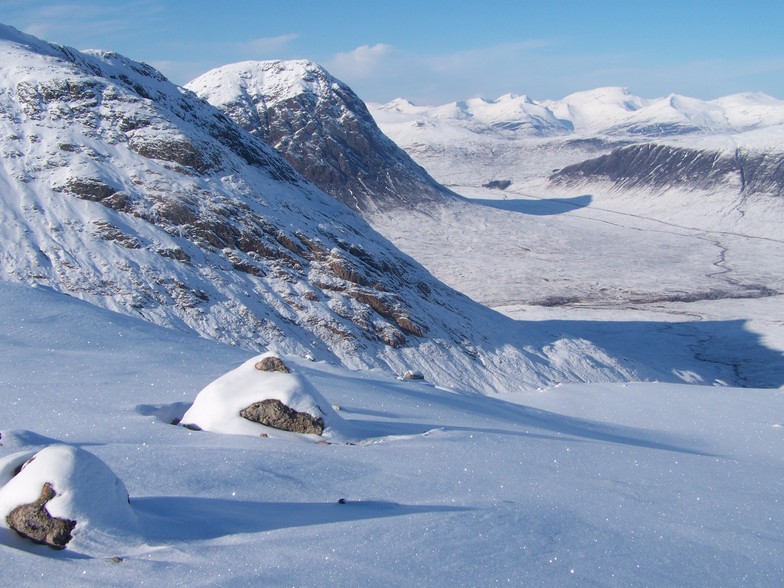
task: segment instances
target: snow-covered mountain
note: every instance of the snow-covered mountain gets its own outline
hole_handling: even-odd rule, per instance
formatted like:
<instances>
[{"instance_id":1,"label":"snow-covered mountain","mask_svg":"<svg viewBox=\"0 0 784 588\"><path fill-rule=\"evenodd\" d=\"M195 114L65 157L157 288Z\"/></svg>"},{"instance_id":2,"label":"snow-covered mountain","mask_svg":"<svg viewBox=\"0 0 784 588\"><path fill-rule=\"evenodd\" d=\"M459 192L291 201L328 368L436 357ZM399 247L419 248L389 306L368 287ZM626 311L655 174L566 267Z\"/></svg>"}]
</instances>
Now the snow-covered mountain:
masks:
<instances>
[{"instance_id":1,"label":"snow-covered mountain","mask_svg":"<svg viewBox=\"0 0 784 588\"><path fill-rule=\"evenodd\" d=\"M446 287L374 231L358 215L304 180L275 151L190 92L176 87L152 68L110 52L81 52L36 40L9 27L0 28L2 63L0 138L2 202L0 270L4 279L49 286L110 309L143 317L157 324L192 330L206 337L252 349L265 348L338 361L351 368L381 367L398 374L410 369L441 385L461 385L488 392L574 380L679 379L668 366L650 365L644 354L630 360L620 349L607 350L588 341L583 333L566 333L561 325L525 325L506 319ZM723 378L722 370L706 365L705 379Z\"/></svg>"},{"instance_id":2,"label":"snow-covered mountain","mask_svg":"<svg viewBox=\"0 0 784 588\"><path fill-rule=\"evenodd\" d=\"M707 134L739 133L784 124L784 102L761 93L744 93L707 101L673 94L658 99L644 99L621 87L608 87L574 93L562 99L535 101L526 96L507 94L493 100L478 98L436 106L415 106L401 97L386 104L370 104L371 112L383 126L408 122L421 129L424 125L460 126L478 133L513 131L519 136L553 136L567 133L601 135L639 135L647 138L696 132Z\"/></svg>"},{"instance_id":3,"label":"snow-covered mountain","mask_svg":"<svg viewBox=\"0 0 784 588\"><path fill-rule=\"evenodd\" d=\"M358 211L371 212L401 207L410 208L455 199L455 195L435 181L401 149L381 132L363 102L352 90L315 63L304 61L264 61L232 64L210 71L185 86L221 110L246 130L275 147L297 171L330 195Z\"/></svg>"},{"instance_id":4,"label":"snow-covered mountain","mask_svg":"<svg viewBox=\"0 0 784 588\"><path fill-rule=\"evenodd\" d=\"M473 271L484 292L498 297L546 297L537 308L519 308L526 321L507 320L446 287L374 231L362 218L306 181L269 147L190 92L174 87L150 67L109 52L84 53L42 42L0 25L0 496L0 564L7 584L49 586L53 577L64 585L196 584L333 585L777 585L784 574L781 446L784 415L782 390L727 388L724 384L780 388L784 379L782 308L784 241L690 229L645 218L636 199L620 214L593 205L591 197L481 200L497 190L478 190L479 199L420 202L422 209L396 206L368 216L407 238L430 239L417 253L437 255L458 267L449 274L468 289ZM325 438L237 424L236 408L261 393L316 405L325 417ZM65 552L29 542L8 518L19 511L71 524ZM575 141L566 133L540 152L542 163L555 154L605 150L604 140ZM285 353L285 373L260 375L248 350L265 347ZM425 380L392 377L405 369L423 372ZM476 181L482 174L465 164L459 172ZM624 379L622 384L569 384Z\"/></svg>"},{"instance_id":5,"label":"snow-covered mountain","mask_svg":"<svg viewBox=\"0 0 784 588\"><path fill-rule=\"evenodd\" d=\"M506 212L459 198L424 199L414 196L415 206L366 207L361 211L372 224L445 280L487 304L502 306L527 302L541 306L561 306L565 304L636 304L652 301L688 301L722 298L754 298L772 295L779 284L754 275L740 277L715 256L726 246L693 234L673 239L649 227L617 228L612 236L600 231L586 231L579 223L559 228L546 217L530 222L513 207ZM307 62L259 62L236 64L215 70L188 85L258 136L278 135L277 145L301 171L331 166L321 146L332 145L359 169L388 169L402 158L385 147L374 152L352 147L359 143L385 145L389 142L374 125L365 122L367 114L351 91L318 66ZM505 149L511 151L521 135L536 141L574 143L573 151L600 150L611 142L623 144L637 139L575 140L574 128L592 113L596 121L610 120L601 110L615 110L617 116L642 108L646 102L620 89L608 89L569 98L574 120L565 120L524 96L506 95L495 101L477 99L428 110L399 99L386 107L396 112L433 118L429 123L417 122L417 132L432 133L444 144L444 153L457 153L475 137L488 138L490 160L501 166ZM361 184L370 203L389 199L387 184ZM419 168L396 166L398 186L419 182ZM466 156L457 167L469 175L484 163ZM667 252L672 247L692 250L697 254L679 260ZM311 174L313 180L334 193L329 175ZM308 156L291 156L292 135L300 151ZM695 352L694 359L716 354L716 349ZM647 268L643 275L628 270L642 264ZM718 341L711 335L703 333L703 341ZM436 149L432 160L438 161L442 154ZM582 326L576 329L592 340ZM663 337L655 345L669 345Z\"/></svg>"},{"instance_id":6,"label":"snow-covered mountain","mask_svg":"<svg viewBox=\"0 0 784 588\"><path fill-rule=\"evenodd\" d=\"M771 238L776 231L764 220L784 213L780 197L784 179L784 102L759 93L738 94L708 101L675 95L657 99L643 99L622 88L611 87L576 93L562 99L533 102L547 120L559 123L533 127L519 124L519 111L510 112L508 95L493 101L477 100L434 107L416 107L399 98L385 105L371 104L370 109L382 129L440 181L451 187L489 185L509 188L512 193L542 196L554 193L591 194L595 202L612 207L618 198L648 200L647 210L662 220L673 221L687 214L700 220L699 201L720 198L713 209L717 215L707 215L705 228L748 231Z\"/></svg>"}]
</instances>

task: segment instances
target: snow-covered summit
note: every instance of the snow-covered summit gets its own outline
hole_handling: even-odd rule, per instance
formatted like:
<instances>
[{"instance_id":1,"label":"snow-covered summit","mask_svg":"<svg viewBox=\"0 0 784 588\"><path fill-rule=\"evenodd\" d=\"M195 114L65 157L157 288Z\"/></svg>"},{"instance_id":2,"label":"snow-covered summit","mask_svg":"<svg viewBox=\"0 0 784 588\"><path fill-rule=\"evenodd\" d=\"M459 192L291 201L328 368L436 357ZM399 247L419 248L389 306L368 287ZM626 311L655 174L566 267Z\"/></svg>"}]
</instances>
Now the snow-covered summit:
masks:
<instances>
[{"instance_id":1,"label":"snow-covered summit","mask_svg":"<svg viewBox=\"0 0 784 588\"><path fill-rule=\"evenodd\" d=\"M247 92L250 96L263 98L268 104L290 99L301 94L327 95L335 85L346 86L334 78L322 67L312 61L304 60L270 60L268 61L247 61L226 65L208 72L188 84L188 88L200 95L209 92L211 103L217 106L230 103L236 100L238 93Z\"/></svg>"},{"instance_id":2,"label":"snow-covered summit","mask_svg":"<svg viewBox=\"0 0 784 588\"><path fill-rule=\"evenodd\" d=\"M475 134L494 134L502 136L510 132L520 135L541 136L559 135L571 132L572 128L569 121L560 119L548 108L524 95L520 96L509 93L496 99L474 98L464 101L453 102L438 106L417 106L402 98L398 98L386 104L370 104L370 108L379 123L386 129L388 124L403 123L420 130L430 127L440 128L454 125Z\"/></svg>"},{"instance_id":3,"label":"snow-covered summit","mask_svg":"<svg viewBox=\"0 0 784 588\"><path fill-rule=\"evenodd\" d=\"M229 65L210 71L189 83L188 88L224 112L243 128L273 146L299 172L335 198L359 211L369 213L397 207L416 208L422 204L452 200L455 196L436 182L401 149L381 132L364 104L351 89L313 62L301 61L245 62Z\"/></svg>"}]
</instances>

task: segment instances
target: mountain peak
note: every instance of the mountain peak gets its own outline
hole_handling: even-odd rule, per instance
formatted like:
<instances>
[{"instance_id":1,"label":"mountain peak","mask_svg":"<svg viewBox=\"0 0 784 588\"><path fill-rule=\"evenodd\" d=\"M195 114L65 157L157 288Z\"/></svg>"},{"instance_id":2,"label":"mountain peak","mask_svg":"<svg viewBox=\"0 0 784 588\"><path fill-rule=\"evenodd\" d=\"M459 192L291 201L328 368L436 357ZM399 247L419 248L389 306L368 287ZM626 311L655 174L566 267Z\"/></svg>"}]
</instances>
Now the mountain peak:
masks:
<instances>
[{"instance_id":1,"label":"mountain peak","mask_svg":"<svg viewBox=\"0 0 784 588\"><path fill-rule=\"evenodd\" d=\"M307 60L270 60L266 61L247 61L227 65L211 70L187 84L186 87L201 95L209 93L211 102L215 105L226 104L235 100L239 93L259 97L263 96L266 103L273 103L290 99L298 95L307 94L315 96L325 96L343 85L318 64Z\"/></svg>"},{"instance_id":2,"label":"mountain peak","mask_svg":"<svg viewBox=\"0 0 784 588\"><path fill-rule=\"evenodd\" d=\"M354 209L368 213L395 207L415 207L424 202L437 202L456 197L436 182L402 150L380 131L364 103L352 90L314 62L300 61L242 62L213 70L187 84L187 88L220 109L246 130L274 147L298 171L326 192ZM410 103L399 102L396 106L404 110L414 109Z\"/></svg>"}]
</instances>

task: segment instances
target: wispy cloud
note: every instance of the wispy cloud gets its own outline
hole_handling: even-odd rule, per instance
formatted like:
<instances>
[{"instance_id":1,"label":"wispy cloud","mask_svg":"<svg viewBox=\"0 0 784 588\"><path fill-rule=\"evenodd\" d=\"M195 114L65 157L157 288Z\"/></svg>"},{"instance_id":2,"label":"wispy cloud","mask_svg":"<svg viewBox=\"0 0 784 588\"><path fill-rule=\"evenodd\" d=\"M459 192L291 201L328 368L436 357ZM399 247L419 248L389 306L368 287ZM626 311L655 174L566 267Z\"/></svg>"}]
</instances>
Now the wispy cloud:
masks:
<instances>
[{"instance_id":1,"label":"wispy cloud","mask_svg":"<svg viewBox=\"0 0 784 588\"><path fill-rule=\"evenodd\" d=\"M653 62L631 51L616 53L567 50L569 43L556 39L538 39L436 55L419 55L385 44L358 47L351 51L337 54L324 64L332 73L346 82L366 101L386 101L401 95L419 104L438 104L475 97L494 98L508 92L531 95L534 99L561 98L573 92L603 86L624 86L639 95L652 98L674 92L706 99L746 90L772 92L758 82L763 79L779 79L784 71L784 59L775 57L765 60L754 59L684 61L676 63Z\"/></svg>"},{"instance_id":2,"label":"wispy cloud","mask_svg":"<svg viewBox=\"0 0 784 588\"><path fill-rule=\"evenodd\" d=\"M380 43L372 46L366 45L358 47L351 51L336 54L328 64L329 68L336 71L349 73L353 77L372 77L378 74L379 70L385 69L383 65L399 64L406 60L406 55L390 45Z\"/></svg>"},{"instance_id":3,"label":"wispy cloud","mask_svg":"<svg viewBox=\"0 0 784 588\"><path fill-rule=\"evenodd\" d=\"M254 54L259 54L263 56L271 52L279 51L290 44L294 41L299 38L299 34L294 33L271 37L259 38L239 45L238 49L243 52Z\"/></svg>"},{"instance_id":4,"label":"wispy cloud","mask_svg":"<svg viewBox=\"0 0 784 588\"><path fill-rule=\"evenodd\" d=\"M547 40L531 40L522 42L502 44L478 49L435 55L418 55L387 44L358 47L351 51L337 54L325 64L331 72L354 87L365 98L371 100L384 100L390 97L389 92L410 93L404 96L417 102L428 101L448 101L480 95L491 97L515 90L509 87L512 79L518 79L528 69L542 50L553 44Z\"/></svg>"},{"instance_id":5,"label":"wispy cloud","mask_svg":"<svg viewBox=\"0 0 784 588\"><path fill-rule=\"evenodd\" d=\"M0 0L0 9L6 22L13 25L27 33L45 39L80 46L79 39L83 37L97 38L112 38L113 36L133 34L139 27L152 26L164 11L162 0L137 0L93 2L74 0L54 0L44 3L22 2L15 0Z\"/></svg>"}]
</instances>

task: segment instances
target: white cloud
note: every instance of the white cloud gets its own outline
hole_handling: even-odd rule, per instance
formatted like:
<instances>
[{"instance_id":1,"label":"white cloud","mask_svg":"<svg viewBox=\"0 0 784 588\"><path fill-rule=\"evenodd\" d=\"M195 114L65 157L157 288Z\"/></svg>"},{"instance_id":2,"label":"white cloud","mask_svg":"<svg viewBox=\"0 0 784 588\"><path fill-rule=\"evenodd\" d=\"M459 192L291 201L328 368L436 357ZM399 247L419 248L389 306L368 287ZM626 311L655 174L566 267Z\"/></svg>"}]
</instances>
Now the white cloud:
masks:
<instances>
[{"instance_id":1,"label":"white cloud","mask_svg":"<svg viewBox=\"0 0 784 588\"><path fill-rule=\"evenodd\" d=\"M515 89L510 87L513 80L519 81L520 72L530 68L538 51L549 46L549 41L534 40L525 42L505 44L472 50L438 55L417 55L387 44L365 45L348 52L339 53L324 65L333 73L353 87L363 99L385 101L397 96L402 96L418 103L437 103L477 96L494 97Z\"/></svg>"},{"instance_id":2,"label":"white cloud","mask_svg":"<svg viewBox=\"0 0 784 588\"><path fill-rule=\"evenodd\" d=\"M586 51L576 53L567 49L570 42L555 39L524 41L436 55L418 55L387 44L358 47L351 51L338 54L324 64L333 74L344 81L367 101L385 102L397 97L404 97L418 104L438 104L475 97L495 98L508 92L527 94L536 99L561 98L573 92L604 86L625 86L636 94L649 98L676 93L707 99L742 91L762 91L777 97L776 81L784 70L784 59L774 56L766 60L737 60L689 61L666 63L652 62L643 55L631 51L607 53Z\"/></svg>"},{"instance_id":3,"label":"white cloud","mask_svg":"<svg viewBox=\"0 0 784 588\"><path fill-rule=\"evenodd\" d=\"M328 62L327 66L330 70L343 73L338 75L347 75L353 78L374 77L384 65L388 65L405 60L405 54L396 50L393 46L387 44L379 43L372 46L364 45L348 52L338 53Z\"/></svg>"},{"instance_id":4,"label":"white cloud","mask_svg":"<svg viewBox=\"0 0 784 588\"><path fill-rule=\"evenodd\" d=\"M299 38L299 34L293 33L271 37L259 38L240 45L240 50L255 54L266 54L270 52L277 51L285 47L295 40Z\"/></svg>"}]
</instances>

